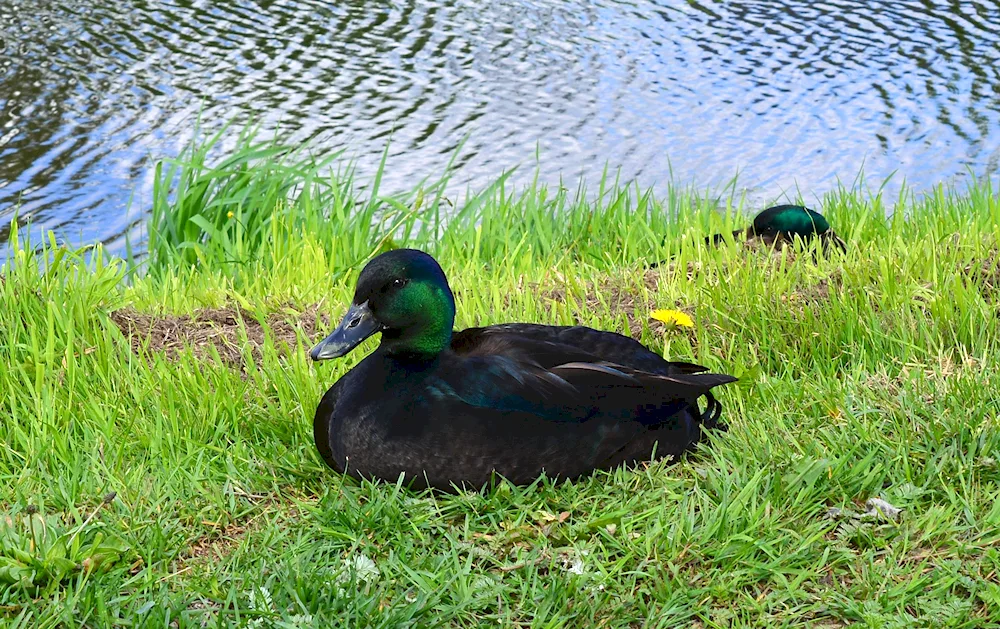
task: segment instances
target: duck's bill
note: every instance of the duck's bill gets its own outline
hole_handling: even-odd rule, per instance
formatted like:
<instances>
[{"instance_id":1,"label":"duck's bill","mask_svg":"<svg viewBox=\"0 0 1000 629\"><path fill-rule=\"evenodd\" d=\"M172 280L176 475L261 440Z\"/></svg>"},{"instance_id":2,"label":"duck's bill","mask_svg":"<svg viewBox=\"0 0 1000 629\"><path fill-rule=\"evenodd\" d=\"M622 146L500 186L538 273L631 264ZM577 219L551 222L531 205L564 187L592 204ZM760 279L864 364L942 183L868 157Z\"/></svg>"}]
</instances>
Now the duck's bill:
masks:
<instances>
[{"instance_id":1,"label":"duck's bill","mask_svg":"<svg viewBox=\"0 0 1000 629\"><path fill-rule=\"evenodd\" d=\"M315 361L330 359L344 356L363 341L381 330L382 326L374 317L366 302L362 304L353 304L338 327L310 351L310 357Z\"/></svg>"}]
</instances>

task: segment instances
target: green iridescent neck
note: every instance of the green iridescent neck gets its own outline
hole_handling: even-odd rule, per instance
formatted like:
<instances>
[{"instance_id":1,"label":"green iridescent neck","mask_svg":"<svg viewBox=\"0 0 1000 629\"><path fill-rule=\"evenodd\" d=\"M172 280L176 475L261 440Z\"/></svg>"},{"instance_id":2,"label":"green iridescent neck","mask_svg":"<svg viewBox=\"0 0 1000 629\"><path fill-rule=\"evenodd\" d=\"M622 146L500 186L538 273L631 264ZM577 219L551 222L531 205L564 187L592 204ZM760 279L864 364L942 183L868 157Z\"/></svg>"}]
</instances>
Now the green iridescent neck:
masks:
<instances>
[{"instance_id":1,"label":"green iridescent neck","mask_svg":"<svg viewBox=\"0 0 1000 629\"><path fill-rule=\"evenodd\" d=\"M430 281L413 282L404 293L399 295L398 302L395 306L420 315L403 327L387 329L383 331L381 345L387 353L426 356L433 356L439 354L450 346L453 330L456 310L453 296L449 288Z\"/></svg>"}]
</instances>

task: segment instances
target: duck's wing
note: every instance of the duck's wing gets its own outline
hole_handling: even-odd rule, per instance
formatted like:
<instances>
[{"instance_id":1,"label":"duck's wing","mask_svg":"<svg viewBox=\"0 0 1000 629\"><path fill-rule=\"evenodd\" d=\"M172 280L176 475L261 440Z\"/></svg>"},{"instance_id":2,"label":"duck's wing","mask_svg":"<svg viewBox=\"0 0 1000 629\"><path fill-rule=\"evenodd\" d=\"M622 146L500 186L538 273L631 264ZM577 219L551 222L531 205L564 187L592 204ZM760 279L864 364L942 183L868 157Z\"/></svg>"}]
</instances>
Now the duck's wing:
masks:
<instances>
[{"instance_id":1,"label":"duck's wing","mask_svg":"<svg viewBox=\"0 0 1000 629\"><path fill-rule=\"evenodd\" d=\"M820 236L824 251L832 245L839 249L842 252L847 253L847 244L831 229L830 229L820 234Z\"/></svg>"},{"instance_id":2,"label":"duck's wing","mask_svg":"<svg viewBox=\"0 0 1000 629\"><path fill-rule=\"evenodd\" d=\"M573 381L578 385L586 383L598 388L606 387L607 383L587 378L587 372L592 372L595 367L612 370L623 373L641 384L645 393L649 394L654 406L659 411L644 422L640 412L640 421L647 424L654 425L661 421L663 416L687 410L697 422L708 428L727 430L727 425L719 421L721 415L722 407L711 391L714 387L734 382L739 379L727 374L703 373L654 374L631 369L625 366L603 363L596 365L570 363L556 367L551 371L565 378L569 370L575 370ZM698 400L701 396L705 398L706 406L704 412L699 408Z\"/></svg>"},{"instance_id":3,"label":"duck's wing","mask_svg":"<svg viewBox=\"0 0 1000 629\"><path fill-rule=\"evenodd\" d=\"M721 233L717 233L704 239L706 246L719 246L725 242L725 234ZM732 231L732 238L738 241L741 236L748 238L752 237L754 234L753 227L749 227L744 229L740 229Z\"/></svg>"},{"instance_id":4,"label":"duck's wing","mask_svg":"<svg viewBox=\"0 0 1000 629\"><path fill-rule=\"evenodd\" d=\"M707 368L692 363L667 361L630 337L581 326L551 326L535 324L513 323L464 330L453 337L452 349L460 358L484 360L469 371L478 371L478 382L468 381L473 399L478 395L476 388L520 391L529 400L536 400L532 408L558 408L562 399L568 408L579 402L582 394L600 395L607 407L631 408L637 400L643 400L660 411L647 417L648 422L656 422L685 407L704 427L726 430L726 425L719 420L723 408L711 392L711 388L737 380L729 375L705 373ZM584 417L588 411L578 409L570 413L549 412L555 420ZM544 395L555 407L538 404L536 395ZM518 386L508 390L509 377L518 382ZM698 397L705 399L705 410L700 409ZM479 366L488 366L485 370L479 371Z\"/></svg>"},{"instance_id":5,"label":"duck's wing","mask_svg":"<svg viewBox=\"0 0 1000 629\"><path fill-rule=\"evenodd\" d=\"M678 412L686 408L693 411L700 422L710 427L715 427L722 408L711 392L714 387L737 381L735 377L726 374L708 373L656 374L635 370L626 366L605 362L601 363L569 363L555 367L551 371L571 383L579 391L586 386L603 392L610 387L618 391L623 390L617 382L598 376L609 371L638 384L642 392L660 413ZM705 396L707 401L707 407L704 413L699 412L698 398ZM642 423L657 423L655 416L644 421L639 413ZM629 397L612 403L628 404ZM626 395L635 394L626 391Z\"/></svg>"},{"instance_id":6,"label":"duck's wing","mask_svg":"<svg viewBox=\"0 0 1000 629\"><path fill-rule=\"evenodd\" d=\"M454 334L451 349L460 356L491 355L506 355L531 359L546 367L571 362L610 362L636 370L663 375L690 374L704 372L708 368L688 362L666 360L634 339L614 332L598 330L583 326L556 326L521 323L509 323L463 330Z\"/></svg>"},{"instance_id":7,"label":"duck's wing","mask_svg":"<svg viewBox=\"0 0 1000 629\"><path fill-rule=\"evenodd\" d=\"M534 414L542 421L577 422L586 421L596 416L625 419L648 425L655 425L684 410L698 411L698 398L710 394L712 387L735 381L731 375L706 373L660 374L646 372L610 361L588 359L584 356L551 364L552 356L546 342L530 342L522 340L519 345L505 345L502 351L461 356L442 362L443 367L425 385L438 403L455 403L474 408L505 412L522 412ZM712 415L719 404L710 397Z\"/></svg>"},{"instance_id":8,"label":"duck's wing","mask_svg":"<svg viewBox=\"0 0 1000 629\"><path fill-rule=\"evenodd\" d=\"M439 488L460 480L479 487L495 471L517 485L533 481L542 470L552 477L571 477L650 456L655 446L658 455L678 455L700 441L701 431L696 398L716 384L731 380L727 375L695 374L674 377L639 374L609 364L567 363L549 369L501 356L477 356L462 358L445 352L433 372L386 400L395 408L380 421L379 440L393 447L378 458L392 462L382 475L394 479L403 468Z\"/></svg>"}]
</instances>

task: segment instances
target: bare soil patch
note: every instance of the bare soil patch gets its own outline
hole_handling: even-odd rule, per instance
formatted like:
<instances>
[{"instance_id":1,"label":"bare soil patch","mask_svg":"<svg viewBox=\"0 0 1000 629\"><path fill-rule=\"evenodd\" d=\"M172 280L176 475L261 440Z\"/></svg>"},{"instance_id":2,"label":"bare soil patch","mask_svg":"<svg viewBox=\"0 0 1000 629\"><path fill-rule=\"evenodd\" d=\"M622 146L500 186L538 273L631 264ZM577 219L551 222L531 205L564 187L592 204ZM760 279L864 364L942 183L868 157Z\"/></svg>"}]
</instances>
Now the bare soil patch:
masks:
<instances>
[{"instance_id":1,"label":"bare soil patch","mask_svg":"<svg viewBox=\"0 0 1000 629\"><path fill-rule=\"evenodd\" d=\"M641 287L624 282L620 278L602 277L594 281L586 281L582 291L571 297L567 286L532 284L530 289L545 301L574 305L574 313L598 310L607 311L616 318L623 317L627 321L628 329L621 332L641 341L644 326L656 334L660 334L668 330L665 324L650 317L653 310L666 307L681 310L694 318L694 308L688 306L664 305L656 302L655 297L663 274L658 270L637 271L642 274L642 282L649 293L643 293ZM702 269L700 263L688 262L686 272L690 279ZM579 316L574 316L578 324L586 324L585 320ZM673 273L673 262L670 268Z\"/></svg>"},{"instance_id":2,"label":"bare soil patch","mask_svg":"<svg viewBox=\"0 0 1000 629\"><path fill-rule=\"evenodd\" d=\"M289 313L275 313L268 316L262 324L255 315L239 308L226 307L201 310L189 315L154 315L127 308L112 312L109 317L129 340L134 352L139 353L143 350L165 354L168 359L174 360L188 347L197 358L209 359L217 352L223 363L240 366L247 351L253 360L259 360L269 335L279 353L287 355L297 346L297 336L300 332L307 341L324 332L317 327L317 320L324 329L330 324L328 317L319 314L315 307L310 307L297 316Z\"/></svg>"},{"instance_id":3,"label":"bare soil patch","mask_svg":"<svg viewBox=\"0 0 1000 629\"><path fill-rule=\"evenodd\" d=\"M603 303L614 317L624 315L628 323L628 334L637 340L641 337L644 321L649 325L656 322L649 320L649 313L656 308L655 302L633 291L611 278L603 278L595 282L587 282L581 304L579 299L573 299L579 310L588 311L603 309ZM564 304L569 303L570 298L565 287L561 286L542 287L537 285L530 287L544 299ZM656 289L659 275L651 272L645 278L647 286L652 290ZM583 321L577 316L578 322Z\"/></svg>"}]
</instances>

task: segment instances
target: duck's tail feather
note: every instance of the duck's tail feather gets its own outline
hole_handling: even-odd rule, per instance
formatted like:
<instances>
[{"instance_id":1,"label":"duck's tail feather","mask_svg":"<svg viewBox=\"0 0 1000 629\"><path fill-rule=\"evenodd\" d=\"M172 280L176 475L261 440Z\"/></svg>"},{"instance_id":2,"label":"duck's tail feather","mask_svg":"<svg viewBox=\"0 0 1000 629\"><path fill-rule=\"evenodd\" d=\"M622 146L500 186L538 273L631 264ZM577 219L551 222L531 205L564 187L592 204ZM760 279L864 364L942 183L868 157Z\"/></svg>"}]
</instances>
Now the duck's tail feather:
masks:
<instances>
[{"instance_id":1,"label":"duck's tail feather","mask_svg":"<svg viewBox=\"0 0 1000 629\"><path fill-rule=\"evenodd\" d=\"M725 234L721 233L718 233L705 238L705 246L717 246L725 241ZM735 230L732 233L733 238L736 239L741 235L745 234L749 239L753 234L751 226L750 228ZM668 260L660 260L649 263L647 268L656 268L668 262Z\"/></svg>"},{"instance_id":2,"label":"duck's tail feather","mask_svg":"<svg viewBox=\"0 0 1000 629\"><path fill-rule=\"evenodd\" d=\"M706 406L705 410L700 417L700 423L705 428L717 430L724 432L728 430L728 425L720 420L722 412L722 405L711 392L705 392Z\"/></svg>"},{"instance_id":3,"label":"duck's tail feather","mask_svg":"<svg viewBox=\"0 0 1000 629\"><path fill-rule=\"evenodd\" d=\"M827 247L831 244L835 246L843 252L846 253L847 249L846 243L831 229L820 235L825 249Z\"/></svg>"},{"instance_id":4,"label":"duck's tail feather","mask_svg":"<svg viewBox=\"0 0 1000 629\"><path fill-rule=\"evenodd\" d=\"M737 382L739 379L731 375L719 373L700 373L698 374L692 374L689 379L708 389L730 383Z\"/></svg>"},{"instance_id":5,"label":"duck's tail feather","mask_svg":"<svg viewBox=\"0 0 1000 629\"><path fill-rule=\"evenodd\" d=\"M725 241L725 234L722 233L718 233L705 238L705 242L706 246L717 246ZM735 240L741 235L746 234L749 238L752 228L748 228L746 229L740 229L732 231L732 236Z\"/></svg>"},{"instance_id":6,"label":"duck's tail feather","mask_svg":"<svg viewBox=\"0 0 1000 629\"><path fill-rule=\"evenodd\" d=\"M671 388L674 394L673 399L670 403L661 406L656 420L651 419L650 425L655 425L677 412L688 413L690 417L704 427L726 430L726 425L719 421L722 411L722 406L711 392L714 387L738 381L738 378L726 374L712 373L700 373L669 376L653 376L643 375L643 379L647 382L658 380ZM706 400L705 411L700 410L699 400L703 395ZM676 387L678 385L687 391L682 392Z\"/></svg>"},{"instance_id":7,"label":"duck's tail feather","mask_svg":"<svg viewBox=\"0 0 1000 629\"><path fill-rule=\"evenodd\" d=\"M711 236L705 238L705 246L716 246L724 242L724 234L718 233Z\"/></svg>"},{"instance_id":8,"label":"duck's tail feather","mask_svg":"<svg viewBox=\"0 0 1000 629\"><path fill-rule=\"evenodd\" d=\"M737 382L739 379L728 374L710 373L688 375L685 379L698 385L698 397L704 396L706 403L704 412L700 410L697 399L689 400L689 408L696 420L704 428L728 431L728 426L720 420L722 413L722 405L710 390L717 386Z\"/></svg>"}]
</instances>

